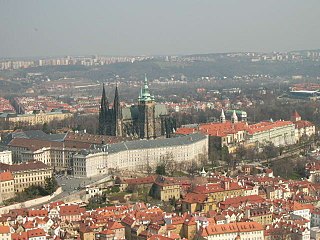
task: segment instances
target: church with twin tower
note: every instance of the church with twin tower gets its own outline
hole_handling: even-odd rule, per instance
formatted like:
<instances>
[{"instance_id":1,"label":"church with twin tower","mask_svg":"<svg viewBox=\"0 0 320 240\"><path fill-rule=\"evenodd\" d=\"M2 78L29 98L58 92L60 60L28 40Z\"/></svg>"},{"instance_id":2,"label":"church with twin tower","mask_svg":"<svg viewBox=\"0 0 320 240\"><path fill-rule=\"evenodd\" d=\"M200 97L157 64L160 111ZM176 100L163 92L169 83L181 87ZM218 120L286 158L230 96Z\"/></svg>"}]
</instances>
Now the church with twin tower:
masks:
<instances>
[{"instance_id":1,"label":"church with twin tower","mask_svg":"<svg viewBox=\"0 0 320 240\"><path fill-rule=\"evenodd\" d=\"M138 103L129 107L121 107L118 89L118 86L116 86L113 104L111 108L106 96L105 87L103 86L99 116L99 134L104 135L124 137L134 137L144 139L152 139L163 136L164 137L170 137L176 128L176 124L175 119L170 116L166 107L164 104L157 104L155 101L154 96L150 94L147 77L146 76L138 98Z\"/></svg>"}]
</instances>

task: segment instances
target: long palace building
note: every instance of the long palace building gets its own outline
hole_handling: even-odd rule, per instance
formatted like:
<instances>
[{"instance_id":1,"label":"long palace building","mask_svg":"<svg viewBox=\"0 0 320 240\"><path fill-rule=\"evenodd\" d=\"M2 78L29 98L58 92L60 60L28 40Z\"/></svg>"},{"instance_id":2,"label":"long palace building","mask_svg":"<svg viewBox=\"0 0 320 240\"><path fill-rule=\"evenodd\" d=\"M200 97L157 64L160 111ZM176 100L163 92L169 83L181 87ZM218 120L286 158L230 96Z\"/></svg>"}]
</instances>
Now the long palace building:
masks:
<instances>
[{"instance_id":1,"label":"long palace building","mask_svg":"<svg viewBox=\"0 0 320 240\"><path fill-rule=\"evenodd\" d=\"M112 136L133 137L144 139L153 139L162 136L170 137L170 136L174 131L175 127L175 120L168 114L168 110L164 104L157 104L155 101L154 96L150 94L149 90L147 77L146 76L138 99L138 104L130 107L121 108L120 99L117 86L115 90L115 95L112 108L109 107L109 103L107 99L104 86L103 87L99 117L99 134Z\"/></svg>"}]
</instances>

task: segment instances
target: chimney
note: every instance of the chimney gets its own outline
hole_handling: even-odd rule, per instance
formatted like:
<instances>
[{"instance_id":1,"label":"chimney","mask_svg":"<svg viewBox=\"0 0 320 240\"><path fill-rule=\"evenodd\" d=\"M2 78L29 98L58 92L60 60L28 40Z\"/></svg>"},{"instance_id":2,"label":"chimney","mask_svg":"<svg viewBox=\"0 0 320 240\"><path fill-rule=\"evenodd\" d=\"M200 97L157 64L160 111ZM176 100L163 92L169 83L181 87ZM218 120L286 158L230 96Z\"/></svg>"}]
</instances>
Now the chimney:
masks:
<instances>
[{"instance_id":1,"label":"chimney","mask_svg":"<svg viewBox=\"0 0 320 240\"><path fill-rule=\"evenodd\" d=\"M223 184L223 186L225 190L229 190L230 188L230 182L228 181L224 181Z\"/></svg>"}]
</instances>

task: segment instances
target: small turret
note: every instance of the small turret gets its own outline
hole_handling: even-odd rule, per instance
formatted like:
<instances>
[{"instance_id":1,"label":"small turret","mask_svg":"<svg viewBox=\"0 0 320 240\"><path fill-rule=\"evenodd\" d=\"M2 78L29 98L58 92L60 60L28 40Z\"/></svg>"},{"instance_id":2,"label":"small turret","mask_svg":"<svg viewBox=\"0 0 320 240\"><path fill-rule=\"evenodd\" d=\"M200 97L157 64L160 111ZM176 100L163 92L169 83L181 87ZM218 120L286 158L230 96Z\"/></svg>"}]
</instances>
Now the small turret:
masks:
<instances>
[{"instance_id":1,"label":"small turret","mask_svg":"<svg viewBox=\"0 0 320 240\"><path fill-rule=\"evenodd\" d=\"M226 117L225 116L224 111L222 108L220 118L220 122L223 123L226 121Z\"/></svg>"},{"instance_id":2,"label":"small turret","mask_svg":"<svg viewBox=\"0 0 320 240\"><path fill-rule=\"evenodd\" d=\"M236 111L234 110L232 115L231 118L231 122L233 123L237 123L238 122L238 118L236 114Z\"/></svg>"},{"instance_id":3,"label":"small turret","mask_svg":"<svg viewBox=\"0 0 320 240\"><path fill-rule=\"evenodd\" d=\"M301 117L297 111L295 110L292 115L291 117L291 121L296 122L301 120Z\"/></svg>"}]
</instances>

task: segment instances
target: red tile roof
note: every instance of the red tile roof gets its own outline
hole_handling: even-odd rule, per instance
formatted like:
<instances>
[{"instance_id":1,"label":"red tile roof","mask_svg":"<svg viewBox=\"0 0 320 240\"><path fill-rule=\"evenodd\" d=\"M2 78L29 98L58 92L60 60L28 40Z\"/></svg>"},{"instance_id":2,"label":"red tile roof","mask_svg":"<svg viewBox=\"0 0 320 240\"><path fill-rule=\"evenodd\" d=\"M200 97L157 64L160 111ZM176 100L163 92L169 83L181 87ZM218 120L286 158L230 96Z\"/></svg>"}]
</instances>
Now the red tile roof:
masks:
<instances>
[{"instance_id":1,"label":"red tile roof","mask_svg":"<svg viewBox=\"0 0 320 240\"><path fill-rule=\"evenodd\" d=\"M283 127L289 125L293 125L293 122L289 121L277 121L273 122L262 122L255 124L250 125L247 131L250 134L254 134L260 132L268 131L273 129L276 128Z\"/></svg>"},{"instance_id":2,"label":"red tile roof","mask_svg":"<svg viewBox=\"0 0 320 240\"><path fill-rule=\"evenodd\" d=\"M245 122L231 123L233 122L227 121L223 123L218 122L208 123L199 125L197 128L193 127L189 128L188 127L184 127L177 129L176 133L179 134L189 134L195 132L199 132L212 136L223 137L228 135L229 134L234 134L240 131L245 131L249 134L254 134L259 132L268 131L272 129L294 124L290 121L261 122L256 124L249 125Z\"/></svg>"},{"instance_id":3,"label":"red tile roof","mask_svg":"<svg viewBox=\"0 0 320 240\"><path fill-rule=\"evenodd\" d=\"M28 212L28 216L31 217L44 217L48 216L48 211L46 210L29 210Z\"/></svg>"},{"instance_id":4,"label":"red tile roof","mask_svg":"<svg viewBox=\"0 0 320 240\"><path fill-rule=\"evenodd\" d=\"M240 196L232 198L229 198L224 201L220 202L220 208L224 209L230 207L230 206L237 207L244 203L253 203L258 204L256 203L261 203L265 202L265 199L258 195L252 195L250 196Z\"/></svg>"},{"instance_id":5,"label":"red tile roof","mask_svg":"<svg viewBox=\"0 0 320 240\"><path fill-rule=\"evenodd\" d=\"M5 234L10 233L10 227L8 226L0 226L0 234Z\"/></svg>"},{"instance_id":6,"label":"red tile roof","mask_svg":"<svg viewBox=\"0 0 320 240\"><path fill-rule=\"evenodd\" d=\"M14 178L11 172L7 171L9 172L0 172L0 182L2 182L14 180Z\"/></svg>"},{"instance_id":7,"label":"red tile roof","mask_svg":"<svg viewBox=\"0 0 320 240\"><path fill-rule=\"evenodd\" d=\"M315 126L314 124L308 121L302 120L298 121L295 122L295 127L298 129L306 128L307 127L311 127Z\"/></svg>"},{"instance_id":8,"label":"red tile roof","mask_svg":"<svg viewBox=\"0 0 320 240\"><path fill-rule=\"evenodd\" d=\"M209 236L213 235L224 234L242 232L262 231L263 231L263 227L260 223L254 222L235 222L237 223L221 224L217 225L215 224L211 224L207 227L203 229L200 230L201 237L202 236Z\"/></svg>"},{"instance_id":9,"label":"red tile roof","mask_svg":"<svg viewBox=\"0 0 320 240\"><path fill-rule=\"evenodd\" d=\"M27 232L21 232L19 233L12 233L11 238L11 240L28 240L28 236Z\"/></svg>"},{"instance_id":10,"label":"red tile roof","mask_svg":"<svg viewBox=\"0 0 320 240\"><path fill-rule=\"evenodd\" d=\"M60 216L67 216L76 215L80 215L81 211L80 207L77 205L70 205L68 206L60 206Z\"/></svg>"},{"instance_id":11,"label":"red tile roof","mask_svg":"<svg viewBox=\"0 0 320 240\"><path fill-rule=\"evenodd\" d=\"M130 185L131 184L150 184L154 183L154 182L156 178L156 176L149 176L145 177L136 178L128 179L124 179L124 182Z\"/></svg>"},{"instance_id":12,"label":"red tile roof","mask_svg":"<svg viewBox=\"0 0 320 240\"><path fill-rule=\"evenodd\" d=\"M183 199L182 198L182 202L193 203L204 203L206 201L207 197L207 195L206 194L198 193L187 193Z\"/></svg>"},{"instance_id":13,"label":"red tile roof","mask_svg":"<svg viewBox=\"0 0 320 240\"><path fill-rule=\"evenodd\" d=\"M14 173L15 172L25 171L32 170L43 169L50 168L49 166L42 162L38 161L32 161L28 162L25 162L17 164L10 165L8 164L0 163L0 170L2 170L9 171Z\"/></svg>"},{"instance_id":14,"label":"red tile roof","mask_svg":"<svg viewBox=\"0 0 320 240\"><path fill-rule=\"evenodd\" d=\"M46 234L43 229L38 228L36 229L28 230L27 233L29 238L39 237L42 236L46 236Z\"/></svg>"}]
</instances>

